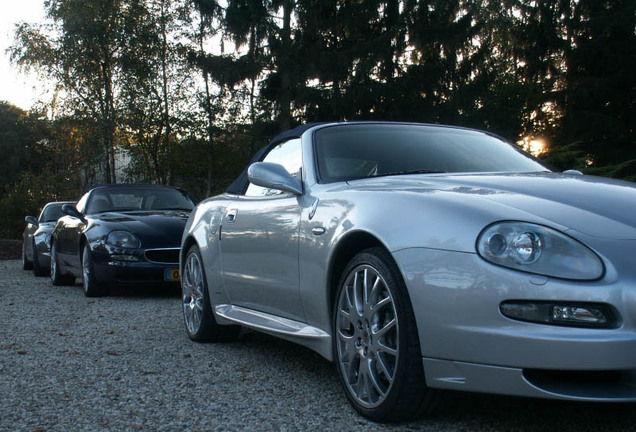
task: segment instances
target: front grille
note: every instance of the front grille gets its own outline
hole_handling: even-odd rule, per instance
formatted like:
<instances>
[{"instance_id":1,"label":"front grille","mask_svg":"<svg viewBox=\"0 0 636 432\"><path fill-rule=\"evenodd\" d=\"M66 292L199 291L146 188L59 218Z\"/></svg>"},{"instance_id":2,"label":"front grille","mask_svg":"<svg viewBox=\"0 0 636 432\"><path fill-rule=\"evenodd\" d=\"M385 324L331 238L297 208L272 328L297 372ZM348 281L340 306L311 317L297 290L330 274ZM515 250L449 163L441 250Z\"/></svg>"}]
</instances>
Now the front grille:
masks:
<instances>
[{"instance_id":1,"label":"front grille","mask_svg":"<svg viewBox=\"0 0 636 432\"><path fill-rule=\"evenodd\" d=\"M150 249L145 251L145 256L148 261L159 263L169 264L173 264L178 265L179 261L180 248L171 248L169 249Z\"/></svg>"}]
</instances>

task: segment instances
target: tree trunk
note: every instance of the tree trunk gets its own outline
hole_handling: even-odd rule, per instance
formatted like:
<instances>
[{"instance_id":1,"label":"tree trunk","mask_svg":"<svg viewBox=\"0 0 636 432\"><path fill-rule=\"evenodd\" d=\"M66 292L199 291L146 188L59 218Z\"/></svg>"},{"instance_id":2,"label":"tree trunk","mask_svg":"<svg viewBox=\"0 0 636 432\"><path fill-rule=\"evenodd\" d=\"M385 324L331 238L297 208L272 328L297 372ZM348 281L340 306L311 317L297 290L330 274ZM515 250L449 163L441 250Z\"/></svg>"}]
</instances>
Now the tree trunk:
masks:
<instances>
[{"instance_id":1,"label":"tree trunk","mask_svg":"<svg viewBox=\"0 0 636 432\"><path fill-rule=\"evenodd\" d=\"M294 5L292 1L288 0L283 4L283 27L281 31L282 47L282 52L280 56L278 67L280 78L280 82L279 119L280 130L283 131L291 128L291 85L290 66L291 60L289 54L291 47L291 16Z\"/></svg>"},{"instance_id":2,"label":"tree trunk","mask_svg":"<svg viewBox=\"0 0 636 432\"><path fill-rule=\"evenodd\" d=\"M165 5L165 0L161 2L161 15L160 19L161 25L161 36L162 40L161 55L162 80L163 104L164 105L163 120L165 129L162 153L165 156L170 153L170 138L172 131L171 126L169 106L167 66L167 39L166 28ZM167 183L167 177L161 174L161 183ZM166 159L164 156L164 162Z\"/></svg>"}]
</instances>

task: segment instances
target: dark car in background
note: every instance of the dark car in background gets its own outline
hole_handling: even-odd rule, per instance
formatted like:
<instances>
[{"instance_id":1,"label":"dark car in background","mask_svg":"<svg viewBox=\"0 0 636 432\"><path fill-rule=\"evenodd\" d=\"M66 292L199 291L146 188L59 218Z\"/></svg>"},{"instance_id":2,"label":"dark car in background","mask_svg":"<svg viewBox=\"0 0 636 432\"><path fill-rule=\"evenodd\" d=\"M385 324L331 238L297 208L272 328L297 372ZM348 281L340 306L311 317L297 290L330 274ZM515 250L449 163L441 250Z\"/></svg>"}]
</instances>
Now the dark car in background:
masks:
<instances>
[{"instance_id":1,"label":"dark car in background","mask_svg":"<svg viewBox=\"0 0 636 432\"><path fill-rule=\"evenodd\" d=\"M27 224L23 233L22 260L24 270L33 270L35 276L45 276L49 273L50 267L50 244L51 234L58 219L64 215L62 208L64 204L73 204L73 202L67 201L61 202L50 202L45 205L37 219L33 216L26 216L25 220Z\"/></svg>"},{"instance_id":2,"label":"dark car in background","mask_svg":"<svg viewBox=\"0 0 636 432\"><path fill-rule=\"evenodd\" d=\"M51 246L51 280L54 285L69 285L74 283L76 278L81 278L85 295L89 297L107 295L110 285L171 284L177 286L179 282L179 254L181 237L187 220L196 200L184 190L162 185L132 184L96 186L82 196L75 206L66 204L62 209L66 215L58 220L52 235Z\"/></svg>"}]
</instances>

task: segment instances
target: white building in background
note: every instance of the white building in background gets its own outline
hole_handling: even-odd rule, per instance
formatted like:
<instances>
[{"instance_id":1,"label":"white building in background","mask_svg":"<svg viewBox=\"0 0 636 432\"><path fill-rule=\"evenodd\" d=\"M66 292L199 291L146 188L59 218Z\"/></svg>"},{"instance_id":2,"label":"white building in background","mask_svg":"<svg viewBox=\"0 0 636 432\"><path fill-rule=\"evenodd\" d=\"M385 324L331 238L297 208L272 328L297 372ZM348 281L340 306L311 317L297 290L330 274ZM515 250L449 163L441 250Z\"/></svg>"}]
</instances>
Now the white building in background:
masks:
<instances>
[{"instance_id":1,"label":"white building in background","mask_svg":"<svg viewBox=\"0 0 636 432\"><path fill-rule=\"evenodd\" d=\"M121 147L119 146L115 148L115 171L116 181L119 183L129 180L128 177L127 171L130 166L132 162L132 158L129 149L126 147Z\"/></svg>"},{"instance_id":2,"label":"white building in background","mask_svg":"<svg viewBox=\"0 0 636 432\"><path fill-rule=\"evenodd\" d=\"M136 180L130 177L128 170L132 162L132 158L130 150L126 147L118 147L115 148L114 162L115 164L115 177L117 183L133 182ZM106 183L107 176L105 175L103 166L100 164L96 164L96 165L82 169L82 183L85 189L86 188L93 185Z\"/></svg>"}]
</instances>

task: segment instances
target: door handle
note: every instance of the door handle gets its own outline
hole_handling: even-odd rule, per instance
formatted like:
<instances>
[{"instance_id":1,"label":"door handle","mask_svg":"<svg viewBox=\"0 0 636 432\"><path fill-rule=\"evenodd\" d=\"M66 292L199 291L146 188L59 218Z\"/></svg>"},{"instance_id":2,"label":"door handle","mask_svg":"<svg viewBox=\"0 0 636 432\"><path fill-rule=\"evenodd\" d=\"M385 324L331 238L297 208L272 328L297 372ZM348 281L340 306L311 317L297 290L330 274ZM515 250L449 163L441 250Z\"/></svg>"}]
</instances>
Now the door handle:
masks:
<instances>
[{"instance_id":1,"label":"door handle","mask_svg":"<svg viewBox=\"0 0 636 432\"><path fill-rule=\"evenodd\" d=\"M316 227L312 228L312 234L315 236L319 236L325 233L326 231L324 227Z\"/></svg>"},{"instance_id":2,"label":"door handle","mask_svg":"<svg viewBox=\"0 0 636 432\"><path fill-rule=\"evenodd\" d=\"M229 210L226 216L226 222L229 223L234 223L237 217L238 211L237 209L232 209L230 210Z\"/></svg>"}]
</instances>

